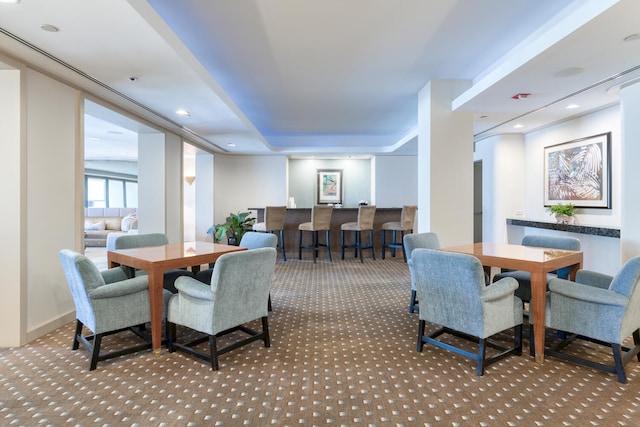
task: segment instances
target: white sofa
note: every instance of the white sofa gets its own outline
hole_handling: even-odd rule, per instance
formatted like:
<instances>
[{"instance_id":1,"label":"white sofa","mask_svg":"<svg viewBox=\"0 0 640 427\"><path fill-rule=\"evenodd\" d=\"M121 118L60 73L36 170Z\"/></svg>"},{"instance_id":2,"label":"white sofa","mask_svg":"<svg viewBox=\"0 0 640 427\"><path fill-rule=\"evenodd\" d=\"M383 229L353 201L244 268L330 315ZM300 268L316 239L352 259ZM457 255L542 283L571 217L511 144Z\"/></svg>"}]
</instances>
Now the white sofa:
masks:
<instances>
[{"instance_id":1,"label":"white sofa","mask_svg":"<svg viewBox=\"0 0 640 427\"><path fill-rule=\"evenodd\" d=\"M107 247L108 235L116 233L119 235L137 231L137 223L136 208L85 208L85 234L84 239L85 247Z\"/></svg>"}]
</instances>

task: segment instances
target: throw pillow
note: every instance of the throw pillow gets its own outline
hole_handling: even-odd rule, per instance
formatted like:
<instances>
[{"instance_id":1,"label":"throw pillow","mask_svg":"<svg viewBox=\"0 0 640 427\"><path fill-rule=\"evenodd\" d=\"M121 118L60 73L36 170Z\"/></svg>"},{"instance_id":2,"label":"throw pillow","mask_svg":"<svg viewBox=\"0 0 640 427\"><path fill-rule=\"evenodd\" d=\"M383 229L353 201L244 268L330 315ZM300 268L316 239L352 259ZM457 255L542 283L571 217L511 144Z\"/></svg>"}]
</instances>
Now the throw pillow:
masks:
<instances>
[{"instance_id":1,"label":"throw pillow","mask_svg":"<svg viewBox=\"0 0 640 427\"><path fill-rule=\"evenodd\" d=\"M93 223L89 220L86 220L84 226L85 230L105 230L106 226L105 222L104 221L100 221Z\"/></svg>"},{"instance_id":2,"label":"throw pillow","mask_svg":"<svg viewBox=\"0 0 640 427\"><path fill-rule=\"evenodd\" d=\"M137 216L134 214L130 214L122 218L121 225L121 230L125 232L127 232L133 229L137 228Z\"/></svg>"}]
</instances>

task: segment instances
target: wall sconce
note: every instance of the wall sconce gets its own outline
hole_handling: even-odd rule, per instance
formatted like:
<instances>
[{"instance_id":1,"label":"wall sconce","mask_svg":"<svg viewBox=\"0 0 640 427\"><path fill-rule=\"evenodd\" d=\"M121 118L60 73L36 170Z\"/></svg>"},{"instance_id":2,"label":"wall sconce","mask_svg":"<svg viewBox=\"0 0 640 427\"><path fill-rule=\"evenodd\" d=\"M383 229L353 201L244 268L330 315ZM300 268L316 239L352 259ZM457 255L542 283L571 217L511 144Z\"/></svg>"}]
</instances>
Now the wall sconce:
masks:
<instances>
[{"instance_id":1,"label":"wall sconce","mask_svg":"<svg viewBox=\"0 0 640 427\"><path fill-rule=\"evenodd\" d=\"M184 178L186 182L190 185L192 185L196 178L195 176L185 176Z\"/></svg>"}]
</instances>

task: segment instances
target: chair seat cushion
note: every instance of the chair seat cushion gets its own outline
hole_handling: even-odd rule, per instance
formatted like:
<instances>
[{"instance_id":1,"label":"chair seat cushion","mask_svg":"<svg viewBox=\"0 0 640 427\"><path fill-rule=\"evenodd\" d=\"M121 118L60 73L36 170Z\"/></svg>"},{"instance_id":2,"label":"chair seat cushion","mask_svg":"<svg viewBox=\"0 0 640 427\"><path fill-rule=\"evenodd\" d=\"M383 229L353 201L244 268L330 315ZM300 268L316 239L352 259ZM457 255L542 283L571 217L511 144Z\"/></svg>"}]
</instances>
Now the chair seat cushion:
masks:
<instances>
[{"instance_id":1,"label":"chair seat cushion","mask_svg":"<svg viewBox=\"0 0 640 427\"><path fill-rule=\"evenodd\" d=\"M299 224L298 229L298 230L307 231L314 231L313 227L312 222L307 222Z\"/></svg>"},{"instance_id":2,"label":"chair seat cushion","mask_svg":"<svg viewBox=\"0 0 640 427\"><path fill-rule=\"evenodd\" d=\"M341 225L341 230L345 230L356 231L360 230L360 229L357 222L348 222L350 223L345 223Z\"/></svg>"},{"instance_id":3,"label":"chair seat cushion","mask_svg":"<svg viewBox=\"0 0 640 427\"><path fill-rule=\"evenodd\" d=\"M401 222L387 222L382 224L381 229L384 230L392 230L401 231L403 230Z\"/></svg>"}]
</instances>

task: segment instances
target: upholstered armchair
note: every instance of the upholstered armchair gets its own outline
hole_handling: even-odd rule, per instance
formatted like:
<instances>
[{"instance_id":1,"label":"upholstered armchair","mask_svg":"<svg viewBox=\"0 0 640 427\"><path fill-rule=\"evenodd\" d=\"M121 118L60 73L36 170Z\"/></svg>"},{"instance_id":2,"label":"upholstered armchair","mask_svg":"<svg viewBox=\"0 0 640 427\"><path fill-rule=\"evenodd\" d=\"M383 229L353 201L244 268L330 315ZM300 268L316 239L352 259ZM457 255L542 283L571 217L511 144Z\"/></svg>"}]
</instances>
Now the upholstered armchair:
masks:
<instances>
[{"instance_id":1,"label":"upholstered armchair","mask_svg":"<svg viewBox=\"0 0 640 427\"><path fill-rule=\"evenodd\" d=\"M162 233L150 233L148 234L130 234L117 237L114 244L116 250L121 249L127 249L165 245L169 243L167 236ZM193 277L193 273L185 269L174 269L165 271L164 276L163 287L173 293L177 292L174 283L177 278L183 276L189 276ZM147 272L139 271L131 271L130 275L145 275Z\"/></svg>"},{"instance_id":2,"label":"upholstered armchair","mask_svg":"<svg viewBox=\"0 0 640 427\"><path fill-rule=\"evenodd\" d=\"M437 234L429 232L421 233L408 234L403 236L403 243L404 253L409 267L411 278L411 293L409 309L409 314L419 310L418 302L413 269L413 263L411 259L411 254L414 250L419 248L428 249L440 249L440 243Z\"/></svg>"},{"instance_id":3,"label":"upholstered armchair","mask_svg":"<svg viewBox=\"0 0 640 427\"><path fill-rule=\"evenodd\" d=\"M84 255L66 249L59 252L59 257L76 307L76 327L71 350L77 350L81 342L91 353L89 370L97 369L97 362L151 348L151 339L142 333L139 328L134 328L150 321L150 308L147 276L143 276L129 279L123 269L119 267L100 272L92 261ZM137 345L108 353L100 353L102 337L128 329L144 340L144 344ZM164 298L163 313L166 313L167 302L172 293L164 290ZM82 335L83 326L90 330L94 334Z\"/></svg>"},{"instance_id":4,"label":"upholstered armchair","mask_svg":"<svg viewBox=\"0 0 640 427\"><path fill-rule=\"evenodd\" d=\"M576 282L560 279L552 279L549 283L549 289L546 313L546 326L570 334L563 340L545 350L545 354L575 363L616 374L620 383L627 383L624 367L635 356L640 362L640 285L640 256L628 260L615 277L583 270L579 271L576 277ZM612 348L614 367L572 354L564 353L560 351L577 339L584 339ZM623 347L623 342L632 335L634 344L632 348Z\"/></svg>"},{"instance_id":5,"label":"upholstered armchair","mask_svg":"<svg viewBox=\"0 0 640 427\"><path fill-rule=\"evenodd\" d=\"M265 348L270 346L268 323L267 299L271 288L277 254L275 248L262 248L252 250L230 253L221 256L214 265L211 286L206 285L195 279L187 277L178 278L176 286L179 292L170 299L168 309L169 350L173 352L179 349L209 361L213 370L219 370L218 356L229 351L257 340L263 340ZM232 343L221 349L217 348L217 338L233 331L241 331L249 334L247 338ZM206 335L184 343L178 343L176 325L181 325ZM246 324L260 318L263 326L261 332L248 328ZM209 354L199 350L193 346L209 341Z\"/></svg>"},{"instance_id":6,"label":"upholstered armchair","mask_svg":"<svg viewBox=\"0 0 640 427\"><path fill-rule=\"evenodd\" d=\"M478 259L470 255L427 249L415 249L411 255L417 291L420 299L418 341L417 348L418 352L422 351L423 344L427 343L469 358L477 362L477 375L483 375L485 367L511 354L522 355L522 330L523 314L522 301L513 294L519 285L514 278L506 278L486 287L483 267ZM436 339L445 333L478 342L478 353L473 353L443 341ZM514 329L514 343L512 347L506 347L488 339L493 336L509 329ZM442 326L434 332L425 335L425 327L426 321ZM496 355L486 356L487 346L499 351Z\"/></svg>"},{"instance_id":7,"label":"upholstered armchair","mask_svg":"<svg viewBox=\"0 0 640 427\"><path fill-rule=\"evenodd\" d=\"M525 235L520 243L525 246L549 248L556 249L577 251L581 250L581 244L579 239L571 237L552 236L542 235ZM495 275L493 281L501 280L502 278L509 277L515 278L519 282L519 287L515 294L524 302L531 302L531 286L530 273L526 271L514 270L512 271L504 271ZM565 279L568 278L569 270L567 267L547 274L547 283L552 279L557 277Z\"/></svg>"}]
</instances>

